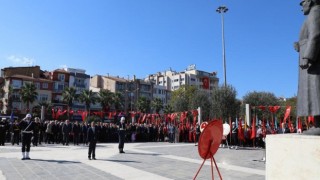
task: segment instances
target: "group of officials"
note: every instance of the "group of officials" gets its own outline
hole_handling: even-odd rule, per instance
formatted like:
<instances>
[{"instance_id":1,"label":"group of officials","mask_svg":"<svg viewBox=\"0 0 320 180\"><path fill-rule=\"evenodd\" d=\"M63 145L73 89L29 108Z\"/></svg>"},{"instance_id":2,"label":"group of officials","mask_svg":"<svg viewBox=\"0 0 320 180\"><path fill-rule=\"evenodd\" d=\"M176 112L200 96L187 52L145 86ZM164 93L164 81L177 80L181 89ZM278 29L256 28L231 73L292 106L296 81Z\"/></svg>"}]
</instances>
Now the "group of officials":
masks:
<instances>
[{"instance_id":1,"label":"group of officials","mask_svg":"<svg viewBox=\"0 0 320 180\"><path fill-rule=\"evenodd\" d=\"M32 118L31 114L27 114L25 118L21 120L20 124L19 122L19 127L21 130L22 153L22 160L26 160L30 159L29 153L30 154L31 141L34 134L35 127L35 123L32 119ZM97 128L95 122L91 122L91 124L87 131L87 140L89 144L88 157L89 160L94 159L92 160L96 160L96 156L95 152L96 148L96 144L99 136L99 128ZM119 143L118 147L119 149L119 153L126 153L122 150L124 149L125 135L126 126L125 123L125 117L121 117L120 123L118 125L118 129ZM68 123L68 120L66 120L66 123Z\"/></svg>"}]
</instances>

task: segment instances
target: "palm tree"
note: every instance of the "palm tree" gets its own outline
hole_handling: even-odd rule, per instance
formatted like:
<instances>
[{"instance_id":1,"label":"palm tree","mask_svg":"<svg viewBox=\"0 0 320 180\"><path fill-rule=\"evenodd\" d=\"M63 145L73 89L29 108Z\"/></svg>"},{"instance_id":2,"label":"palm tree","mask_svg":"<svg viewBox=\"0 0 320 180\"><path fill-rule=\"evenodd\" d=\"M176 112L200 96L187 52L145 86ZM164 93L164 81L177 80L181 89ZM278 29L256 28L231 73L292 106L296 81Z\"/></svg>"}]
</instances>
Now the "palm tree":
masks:
<instances>
[{"instance_id":1,"label":"palm tree","mask_svg":"<svg viewBox=\"0 0 320 180\"><path fill-rule=\"evenodd\" d=\"M113 101L116 111L119 110L123 110L123 94L119 92L116 92L113 97Z\"/></svg>"},{"instance_id":2,"label":"palm tree","mask_svg":"<svg viewBox=\"0 0 320 180\"><path fill-rule=\"evenodd\" d=\"M38 93L36 91L37 88L36 87L33 83L27 83L23 86L22 87L20 92L21 96L21 100L25 103L26 103L27 109L28 112L26 113L30 112L30 103L32 103L37 99Z\"/></svg>"},{"instance_id":3,"label":"palm tree","mask_svg":"<svg viewBox=\"0 0 320 180\"><path fill-rule=\"evenodd\" d=\"M104 111L109 110L113 103L113 96L114 94L109 90L107 90L101 89L99 93L98 101L99 101L102 107L102 108Z\"/></svg>"},{"instance_id":4,"label":"palm tree","mask_svg":"<svg viewBox=\"0 0 320 180\"><path fill-rule=\"evenodd\" d=\"M161 99L159 98L154 98L151 102L151 106L155 111L157 114L159 113L162 108L163 110L163 104Z\"/></svg>"},{"instance_id":5,"label":"palm tree","mask_svg":"<svg viewBox=\"0 0 320 180\"><path fill-rule=\"evenodd\" d=\"M68 87L64 89L62 93L63 101L65 101L67 104L68 115L68 119L70 119L70 109L73 105L73 103L76 99L77 101L78 95L76 93L76 89L73 87Z\"/></svg>"},{"instance_id":6,"label":"palm tree","mask_svg":"<svg viewBox=\"0 0 320 180\"><path fill-rule=\"evenodd\" d=\"M149 100L145 97L139 97L138 100L137 105L137 109L144 113L148 112L150 105L150 100Z\"/></svg>"},{"instance_id":7,"label":"palm tree","mask_svg":"<svg viewBox=\"0 0 320 180\"><path fill-rule=\"evenodd\" d=\"M80 102L85 103L86 109L86 110L90 116L90 104L95 104L97 100L96 93L95 93L91 90L85 90L83 91L82 91L79 97Z\"/></svg>"}]
</instances>

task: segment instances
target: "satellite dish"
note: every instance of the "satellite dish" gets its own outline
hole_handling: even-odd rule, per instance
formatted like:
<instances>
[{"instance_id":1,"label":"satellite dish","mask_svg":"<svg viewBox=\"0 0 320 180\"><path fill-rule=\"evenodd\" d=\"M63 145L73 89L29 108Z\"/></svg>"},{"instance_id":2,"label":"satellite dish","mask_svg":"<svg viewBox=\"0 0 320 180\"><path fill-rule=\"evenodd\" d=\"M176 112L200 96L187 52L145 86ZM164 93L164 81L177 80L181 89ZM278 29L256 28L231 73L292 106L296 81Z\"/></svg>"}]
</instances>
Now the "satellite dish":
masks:
<instances>
[{"instance_id":1,"label":"satellite dish","mask_svg":"<svg viewBox=\"0 0 320 180\"><path fill-rule=\"evenodd\" d=\"M227 136L230 132L230 125L226 123L224 124L223 125L223 136Z\"/></svg>"},{"instance_id":2,"label":"satellite dish","mask_svg":"<svg viewBox=\"0 0 320 180\"><path fill-rule=\"evenodd\" d=\"M202 124L201 122L200 128L200 132L204 132L203 131L206 127L208 124L208 122L203 122Z\"/></svg>"},{"instance_id":3,"label":"satellite dish","mask_svg":"<svg viewBox=\"0 0 320 180\"><path fill-rule=\"evenodd\" d=\"M221 142L223 134L223 125L221 120L214 120L212 121L206 125L201 134L198 143L198 152L199 154L204 160L197 173L194 178L195 180L204 163L207 159L211 159L212 177L213 180L213 161L215 165L220 177L220 179L222 179L221 175L214 158L213 156L217 151Z\"/></svg>"}]
</instances>

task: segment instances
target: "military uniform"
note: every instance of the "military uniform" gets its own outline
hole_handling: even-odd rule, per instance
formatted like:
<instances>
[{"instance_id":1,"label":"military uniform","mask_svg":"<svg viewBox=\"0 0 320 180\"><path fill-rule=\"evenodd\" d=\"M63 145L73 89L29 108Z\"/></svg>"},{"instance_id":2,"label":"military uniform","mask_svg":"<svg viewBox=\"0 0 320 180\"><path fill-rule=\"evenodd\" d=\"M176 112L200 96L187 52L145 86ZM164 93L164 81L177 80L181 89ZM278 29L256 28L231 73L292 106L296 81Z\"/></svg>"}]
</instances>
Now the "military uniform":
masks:
<instances>
[{"instance_id":1,"label":"military uniform","mask_svg":"<svg viewBox=\"0 0 320 180\"><path fill-rule=\"evenodd\" d=\"M6 135L6 125L4 120L1 120L0 123L0 146L4 146L5 145L5 141L6 137L5 139Z\"/></svg>"},{"instance_id":2,"label":"military uniform","mask_svg":"<svg viewBox=\"0 0 320 180\"><path fill-rule=\"evenodd\" d=\"M123 151L125 139L125 134L126 126L124 121L124 117L122 117L121 120L121 122L120 122L118 130L119 142L118 149L119 147L119 153L126 153Z\"/></svg>"},{"instance_id":3,"label":"military uniform","mask_svg":"<svg viewBox=\"0 0 320 180\"><path fill-rule=\"evenodd\" d=\"M25 118L19 124L19 126L21 130L22 149L22 153L23 157L22 160L29 159L30 159L29 155L31 142L31 139L33 135L33 131L35 126L35 123L32 121ZM32 117L27 115L27 117Z\"/></svg>"}]
</instances>

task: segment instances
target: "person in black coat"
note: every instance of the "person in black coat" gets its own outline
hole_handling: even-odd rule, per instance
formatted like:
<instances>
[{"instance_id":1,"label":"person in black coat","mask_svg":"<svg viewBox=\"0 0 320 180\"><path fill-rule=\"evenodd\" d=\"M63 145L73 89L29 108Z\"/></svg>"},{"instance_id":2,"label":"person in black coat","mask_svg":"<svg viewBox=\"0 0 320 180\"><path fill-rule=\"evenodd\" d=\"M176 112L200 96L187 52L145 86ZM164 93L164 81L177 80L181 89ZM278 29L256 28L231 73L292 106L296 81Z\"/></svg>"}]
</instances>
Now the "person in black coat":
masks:
<instances>
[{"instance_id":1,"label":"person in black coat","mask_svg":"<svg viewBox=\"0 0 320 180\"><path fill-rule=\"evenodd\" d=\"M125 136L126 125L125 124L125 117L121 117L121 118L118 128L119 142L119 147L118 145L119 150L119 153L126 153L123 150L124 146Z\"/></svg>"},{"instance_id":2,"label":"person in black coat","mask_svg":"<svg viewBox=\"0 0 320 180\"><path fill-rule=\"evenodd\" d=\"M87 139L89 143L88 158L90 161L92 156L93 161L94 160L96 160L95 156L95 152L97 140L98 136L99 138L98 134L98 130L97 127L96 127L94 122L91 122L91 125L89 129L88 127L87 135Z\"/></svg>"},{"instance_id":3,"label":"person in black coat","mask_svg":"<svg viewBox=\"0 0 320 180\"><path fill-rule=\"evenodd\" d=\"M31 139L32 137L35 124L34 123L31 119L31 114L27 114L25 118L19 123L19 126L21 130L22 148L22 160L29 159L30 159L29 155L30 151Z\"/></svg>"},{"instance_id":4,"label":"person in black coat","mask_svg":"<svg viewBox=\"0 0 320 180\"><path fill-rule=\"evenodd\" d=\"M69 120L66 120L64 124L62 125L63 141L63 145L67 144L65 145L68 146L69 144L69 136L71 132L72 128L71 123L70 125Z\"/></svg>"},{"instance_id":5,"label":"person in black coat","mask_svg":"<svg viewBox=\"0 0 320 180\"><path fill-rule=\"evenodd\" d=\"M79 126L78 121L77 121L73 124L72 128L73 138L74 145L79 145L79 141L80 135L79 135L81 130L80 128L80 124Z\"/></svg>"}]
</instances>

